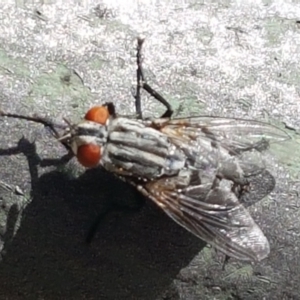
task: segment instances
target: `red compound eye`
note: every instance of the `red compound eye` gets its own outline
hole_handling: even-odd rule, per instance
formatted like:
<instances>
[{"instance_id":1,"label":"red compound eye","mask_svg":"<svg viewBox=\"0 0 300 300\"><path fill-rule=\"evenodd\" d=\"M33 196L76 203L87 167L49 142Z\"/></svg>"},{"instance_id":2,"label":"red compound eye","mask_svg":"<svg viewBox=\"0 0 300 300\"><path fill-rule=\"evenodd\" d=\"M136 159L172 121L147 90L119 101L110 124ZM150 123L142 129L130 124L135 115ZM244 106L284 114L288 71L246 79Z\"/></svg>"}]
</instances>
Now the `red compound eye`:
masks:
<instances>
[{"instance_id":1,"label":"red compound eye","mask_svg":"<svg viewBox=\"0 0 300 300\"><path fill-rule=\"evenodd\" d=\"M92 168L97 166L101 158L101 149L98 145L92 144L86 144L78 147L77 152L77 158L79 163L83 166L87 168Z\"/></svg>"},{"instance_id":2,"label":"red compound eye","mask_svg":"<svg viewBox=\"0 0 300 300\"><path fill-rule=\"evenodd\" d=\"M110 115L108 110L107 107L103 106L96 106L94 107L93 107L86 113L85 118L87 120L102 124L102 125L106 125L105 124Z\"/></svg>"}]
</instances>

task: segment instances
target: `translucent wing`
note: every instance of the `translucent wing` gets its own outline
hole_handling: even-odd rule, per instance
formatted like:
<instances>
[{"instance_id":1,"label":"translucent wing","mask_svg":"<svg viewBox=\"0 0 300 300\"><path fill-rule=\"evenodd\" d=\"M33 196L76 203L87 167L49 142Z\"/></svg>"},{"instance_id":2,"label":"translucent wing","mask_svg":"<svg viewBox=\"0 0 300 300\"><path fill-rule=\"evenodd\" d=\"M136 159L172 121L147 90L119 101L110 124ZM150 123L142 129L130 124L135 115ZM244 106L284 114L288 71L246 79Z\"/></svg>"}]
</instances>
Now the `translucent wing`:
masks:
<instances>
[{"instance_id":1,"label":"translucent wing","mask_svg":"<svg viewBox=\"0 0 300 300\"><path fill-rule=\"evenodd\" d=\"M236 153L255 149L260 151L266 149L270 143L281 142L290 139L290 136L283 130L275 126L262 122L251 120L232 118L226 118L206 116L202 116L196 117L169 120L159 119L152 121L162 132L177 139L180 136L194 141L203 138L218 143L223 147Z\"/></svg>"},{"instance_id":2,"label":"translucent wing","mask_svg":"<svg viewBox=\"0 0 300 300\"><path fill-rule=\"evenodd\" d=\"M215 247L229 256L241 260L250 261L259 261L263 259L268 255L270 250L268 241L261 230L244 207L238 200L236 196L230 189L218 185L211 189L211 184L190 185L191 181L191 174L189 170L184 170L177 177L165 178L147 183L138 189L156 203L170 217L180 225L201 239Z\"/></svg>"},{"instance_id":3,"label":"translucent wing","mask_svg":"<svg viewBox=\"0 0 300 300\"><path fill-rule=\"evenodd\" d=\"M189 166L207 173L211 172L214 176L216 170L221 168L224 176L238 183L233 177L251 176L261 172L266 168L261 153L262 151L267 149L271 143L277 142L281 142L290 138L288 134L279 128L265 123L252 120L236 119L203 116L183 119L165 120L167 119L158 119L153 121L153 125L170 138L171 142L184 151L189 160Z\"/></svg>"}]
</instances>

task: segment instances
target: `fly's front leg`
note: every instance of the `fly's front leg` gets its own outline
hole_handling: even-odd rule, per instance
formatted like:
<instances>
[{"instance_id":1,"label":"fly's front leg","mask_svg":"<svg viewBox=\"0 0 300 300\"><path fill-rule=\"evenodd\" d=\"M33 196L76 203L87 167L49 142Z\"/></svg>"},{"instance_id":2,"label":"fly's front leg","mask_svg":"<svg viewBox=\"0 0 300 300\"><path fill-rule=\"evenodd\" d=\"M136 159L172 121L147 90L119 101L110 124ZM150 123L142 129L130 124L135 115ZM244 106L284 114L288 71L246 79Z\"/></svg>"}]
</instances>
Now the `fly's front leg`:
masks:
<instances>
[{"instance_id":1,"label":"fly's front leg","mask_svg":"<svg viewBox=\"0 0 300 300\"><path fill-rule=\"evenodd\" d=\"M36 153L36 149L35 145L23 137L19 141L17 146L12 148L6 149L0 149L0 156L3 156L8 155L6 156L16 155L21 153L25 155L27 159L30 163L30 165L40 166L41 167L58 166L63 165L69 162L74 156L72 152L69 152L60 158L54 159L43 159Z\"/></svg>"},{"instance_id":2,"label":"fly's front leg","mask_svg":"<svg viewBox=\"0 0 300 300\"><path fill-rule=\"evenodd\" d=\"M69 152L62 157L58 159L41 159L39 164L41 168L42 167L55 166L59 166L67 164L74 156L75 155L71 152Z\"/></svg>"},{"instance_id":3,"label":"fly's front leg","mask_svg":"<svg viewBox=\"0 0 300 300\"><path fill-rule=\"evenodd\" d=\"M10 113L6 113L0 110L0 115L1 117L5 117L17 119L21 119L33 122L42 124L43 125L50 130L51 134L57 139L61 137L56 129L57 128L66 129L66 125L56 124L50 120L44 117L36 116L37 115L31 116L27 116L16 114ZM71 149L67 143L61 142L61 144L65 147L67 151L71 151Z\"/></svg>"},{"instance_id":4,"label":"fly's front leg","mask_svg":"<svg viewBox=\"0 0 300 300\"><path fill-rule=\"evenodd\" d=\"M59 140L60 136L56 128L65 129L67 128L66 125L57 124L46 118L34 115L35 116L27 116L16 114L10 113L6 113L0 110L0 116L9 118L20 119L29 121L42 124L43 125L50 130L51 134L57 139ZM39 165L42 167L51 166L57 166L62 164L66 164L74 156L70 146L66 142L60 141L60 142L64 147L67 151L66 155L59 159L40 159L36 153L36 161L39 161ZM24 152L24 144L28 145L30 144L26 139L22 138L19 142L18 147L16 147L16 151L22 152L26 153L26 149Z\"/></svg>"},{"instance_id":5,"label":"fly's front leg","mask_svg":"<svg viewBox=\"0 0 300 300\"><path fill-rule=\"evenodd\" d=\"M135 97L136 102L135 102L137 118L142 119L141 98L141 87L145 90L152 96L167 108L166 109L165 113L160 117L163 118L169 118L173 115L173 110L171 106L166 99L157 92L152 88L151 89L150 85L146 82L142 65L142 53L141 55L142 48L144 41L144 39L140 38L138 38L137 49L137 56L136 54L137 62L137 85Z\"/></svg>"},{"instance_id":6,"label":"fly's front leg","mask_svg":"<svg viewBox=\"0 0 300 300\"><path fill-rule=\"evenodd\" d=\"M59 133L57 132L56 128L61 128L66 129L66 126L62 126L58 124L53 123L52 121L46 118L37 116L26 116L17 114L9 113L5 113L4 111L0 110L0 115L1 117L5 117L17 119L21 119L37 123L39 123L50 129L51 132L53 136L57 138L59 137Z\"/></svg>"}]
</instances>

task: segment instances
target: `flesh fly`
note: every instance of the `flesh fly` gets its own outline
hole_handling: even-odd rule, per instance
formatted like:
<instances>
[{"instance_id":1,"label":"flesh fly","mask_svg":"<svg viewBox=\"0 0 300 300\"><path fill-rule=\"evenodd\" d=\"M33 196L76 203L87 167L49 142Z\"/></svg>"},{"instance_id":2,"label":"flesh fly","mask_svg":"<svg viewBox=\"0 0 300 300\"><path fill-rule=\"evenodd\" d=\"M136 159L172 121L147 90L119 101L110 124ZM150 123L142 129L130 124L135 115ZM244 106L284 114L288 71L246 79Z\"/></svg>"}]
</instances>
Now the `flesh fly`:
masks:
<instances>
[{"instance_id":1,"label":"flesh fly","mask_svg":"<svg viewBox=\"0 0 300 300\"><path fill-rule=\"evenodd\" d=\"M59 135L54 124L42 118L21 116L2 112L2 116L20 118L41 123L50 128L55 136L77 159L80 164L87 168L101 167L133 185L144 195L153 201L173 220L199 238L205 241L231 257L241 260L260 261L268 255L270 250L268 240L245 207L239 201L240 196L249 189L249 177L265 172L265 166L253 157L267 149L271 142L280 142L289 138L285 132L278 128L268 124L252 120L206 116L172 119L172 109L166 100L145 82L142 68L141 57L142 39L138 39L137 64L136 118L122 117L116 113L113 103L92 107L78 124L69 124L63 134ZM147 91L168 108L163 116L157 119L142 119L140 92L141 88Z\"/></svg>"}]
</instances>

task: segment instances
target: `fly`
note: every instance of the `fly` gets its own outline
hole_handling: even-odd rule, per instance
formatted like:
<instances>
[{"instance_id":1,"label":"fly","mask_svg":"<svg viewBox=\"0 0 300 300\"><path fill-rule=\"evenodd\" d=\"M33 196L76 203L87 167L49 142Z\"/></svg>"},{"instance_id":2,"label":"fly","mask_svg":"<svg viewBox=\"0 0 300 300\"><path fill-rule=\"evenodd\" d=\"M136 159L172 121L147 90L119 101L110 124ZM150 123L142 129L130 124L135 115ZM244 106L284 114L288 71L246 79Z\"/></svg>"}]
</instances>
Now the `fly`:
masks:
<instances>
[{"instance_id":1,"label":"fly","mask_svg":"<svg viewBox=\"0 0 300 300\"><path fill-rule=\"evenodd\" d=\"M204 116L172 119L173 110L167 101L147 84L143 75L141 52L144 40L139 38L137 49L137 88L135 96L136 118L123 117L117 114L113 103L92 107L85 115L82 121L76 124L67 123L64 133L60 135L57 130L60 126L43 118L23 116L1 112L4 117L20 118L41 123L50 128L53 134L67 149L71 156L75 156L80 164L87 168L101 167L115 174L122 179L136 187L138 191L157 204L173 220L199 238L210 244L229 256L244 261L259 261L267 257L270 251L268 240L239 199L249 191L249 177L268 172L263 164L255 159L256 155L268 148L271 143L287 140L289 136L279 128L259 121L231 118ZM166 111L159 119L143 119L141 107L141 89L145 90L166 107Z\"/></svg>"}]
</instances>

